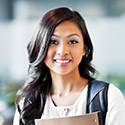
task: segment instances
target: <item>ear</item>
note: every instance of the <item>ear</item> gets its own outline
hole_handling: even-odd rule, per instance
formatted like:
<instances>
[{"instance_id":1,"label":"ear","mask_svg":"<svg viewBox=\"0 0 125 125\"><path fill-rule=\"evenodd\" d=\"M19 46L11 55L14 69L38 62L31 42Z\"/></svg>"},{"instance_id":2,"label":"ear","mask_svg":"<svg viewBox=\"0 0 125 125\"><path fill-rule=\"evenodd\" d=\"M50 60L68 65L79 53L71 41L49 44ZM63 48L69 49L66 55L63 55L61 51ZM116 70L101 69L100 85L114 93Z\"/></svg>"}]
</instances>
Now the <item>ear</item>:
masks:
<instances>
[{"instance_id":1,"label":"ear","mask_svg":"<svg viewBox=\"0 0 125 125\"><path fill-rule=\"evenodd\" d=\"M83 56L85 56L86 52L86 46L84 46L83 51Z\"/></svg>"}]
</instances>

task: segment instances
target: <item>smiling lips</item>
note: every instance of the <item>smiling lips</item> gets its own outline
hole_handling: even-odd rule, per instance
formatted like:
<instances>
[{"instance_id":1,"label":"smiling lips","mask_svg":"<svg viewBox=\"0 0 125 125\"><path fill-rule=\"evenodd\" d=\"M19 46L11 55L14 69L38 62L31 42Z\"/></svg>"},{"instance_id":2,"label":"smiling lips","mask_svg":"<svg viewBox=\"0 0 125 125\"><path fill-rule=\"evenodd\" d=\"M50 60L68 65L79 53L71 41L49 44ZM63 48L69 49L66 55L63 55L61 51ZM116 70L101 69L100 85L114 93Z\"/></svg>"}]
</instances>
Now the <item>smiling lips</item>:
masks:
<instances>
[{"instance_id":1,"label":"smiling lips","mask_svg":"<svg viewBox=\"0 0 125 125\"><path fill-rule=\"evenodd\" d=\"M64 66L68 65L71 61L71 59L54 59L55 62L62 66Z\"/></svg>"}]
</instances>

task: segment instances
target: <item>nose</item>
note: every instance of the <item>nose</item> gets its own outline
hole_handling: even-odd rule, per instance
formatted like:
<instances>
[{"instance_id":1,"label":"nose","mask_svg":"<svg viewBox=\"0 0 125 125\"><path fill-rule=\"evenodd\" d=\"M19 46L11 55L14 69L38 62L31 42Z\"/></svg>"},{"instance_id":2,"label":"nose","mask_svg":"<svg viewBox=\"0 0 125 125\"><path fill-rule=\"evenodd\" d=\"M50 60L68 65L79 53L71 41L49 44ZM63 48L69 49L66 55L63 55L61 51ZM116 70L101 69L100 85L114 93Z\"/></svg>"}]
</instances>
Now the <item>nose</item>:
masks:
<instances>
[{"instance_id":1,"label":"nose","mask_svg":"<svg viewBox=\"0 0 125 125\"><path fill-rule=\"evenodd\" d=\"M68 45L67 45L64 43L63 43L59 45L57 49L56 54L59 55L64 56L69 54L69 49Z\"/></svg>"}]
</instances>

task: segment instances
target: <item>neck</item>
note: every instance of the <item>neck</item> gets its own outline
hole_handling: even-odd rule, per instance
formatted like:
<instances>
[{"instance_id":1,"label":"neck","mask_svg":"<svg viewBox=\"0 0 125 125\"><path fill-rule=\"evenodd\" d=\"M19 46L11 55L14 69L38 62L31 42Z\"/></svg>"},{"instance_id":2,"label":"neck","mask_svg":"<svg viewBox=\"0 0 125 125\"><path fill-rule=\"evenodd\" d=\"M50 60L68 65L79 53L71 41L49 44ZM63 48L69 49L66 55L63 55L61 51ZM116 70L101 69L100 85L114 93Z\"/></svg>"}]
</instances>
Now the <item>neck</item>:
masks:
<instances>
[{"instance_id":1,"label":"neck","mask_svg":"<svg viewBox=\"0 0 125 125\"><path fill-rule=\"evenodd\" d=\"M51 94L62 95L67 95L72 92L81 92L85 87L88 82L88 80L83 78L83 77L80 76L79 71L78 73L74 72L76 73L72 73L64 75L60 75L55 73L51 73L52 79L52 83Z\"/></svg>"}]
</instances>

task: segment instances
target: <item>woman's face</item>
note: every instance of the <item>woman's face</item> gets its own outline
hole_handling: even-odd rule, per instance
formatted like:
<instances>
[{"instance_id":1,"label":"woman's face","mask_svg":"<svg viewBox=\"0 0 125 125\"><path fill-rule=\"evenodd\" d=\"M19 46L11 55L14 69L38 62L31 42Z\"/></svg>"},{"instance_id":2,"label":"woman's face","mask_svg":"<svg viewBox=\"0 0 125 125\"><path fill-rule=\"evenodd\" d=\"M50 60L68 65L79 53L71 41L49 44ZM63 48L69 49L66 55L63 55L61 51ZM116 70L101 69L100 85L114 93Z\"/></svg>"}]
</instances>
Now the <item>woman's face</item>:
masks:
<instances>
[{"instance_id":1,"label":"woman's face","mask_svg":"<svg viewBox=\"0 0 125 125\"><path fill-rule=\"evenodd\" d=\"M76 72L74 73L79 72L78 67L81 61L83 55L84 57L85 53L85 46L83 41L83 37L81 32L79 28L74 22L68 21L64 21L56 27L51 37L50 43L48 48L47 55L44 62L46 64L50 71L50 73L56 73L60 75L65 75L69 73Z\"/></svg>"}]
</instances>

